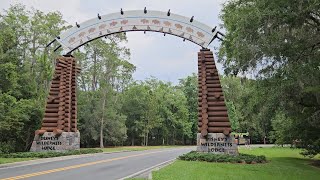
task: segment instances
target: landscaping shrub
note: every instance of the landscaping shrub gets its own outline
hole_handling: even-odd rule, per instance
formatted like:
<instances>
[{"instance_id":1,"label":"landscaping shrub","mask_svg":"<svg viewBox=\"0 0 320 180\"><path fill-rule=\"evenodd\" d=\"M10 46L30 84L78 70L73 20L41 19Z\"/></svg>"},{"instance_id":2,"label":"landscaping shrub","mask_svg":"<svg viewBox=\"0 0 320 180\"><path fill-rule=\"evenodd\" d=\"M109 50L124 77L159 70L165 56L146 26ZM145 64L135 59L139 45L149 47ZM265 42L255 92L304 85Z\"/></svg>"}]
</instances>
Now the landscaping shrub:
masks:
<instances>
[{"instance_id":1,"label":"landscaping shrub","mask_svg":"<svg viewBox=\"0 0 320 180\"><path fill-rule=\"evenodd\" d=\"M9 153L14 152L14 142L0 142L0 154L3 153Z\"/></svg>"},{"instance_id":2,"label":"landscaping shrub","mask_svg":"<svg viewBox=\"0 0 320 180\"><path fill-rule=\"evenodd\" d=\"M188 153L180 156L179 157L180 160L191 161L197 161L216 162L222 162L241 163L245 163L249 164L254 163L265 163L266 161L266 157L264 156L258 156L246 154L240 154L236 156L224 154L220 154L204 153L193 151L192 151Z\"/></svg>"},{"instance_id":3,"label":"landscaping shrub","mask_svg":"<svg viewBox=\"0 0 320 180\"><path fill-rule=\"evenodd\" d=\"M0 158L46 158L63 156L74 155L87 154L96 153L100 153L104 151L100 149L81 149L79 150L75 150L63 152L27 152L9 153L0 153Z\"/></svg>"}]
</instances>

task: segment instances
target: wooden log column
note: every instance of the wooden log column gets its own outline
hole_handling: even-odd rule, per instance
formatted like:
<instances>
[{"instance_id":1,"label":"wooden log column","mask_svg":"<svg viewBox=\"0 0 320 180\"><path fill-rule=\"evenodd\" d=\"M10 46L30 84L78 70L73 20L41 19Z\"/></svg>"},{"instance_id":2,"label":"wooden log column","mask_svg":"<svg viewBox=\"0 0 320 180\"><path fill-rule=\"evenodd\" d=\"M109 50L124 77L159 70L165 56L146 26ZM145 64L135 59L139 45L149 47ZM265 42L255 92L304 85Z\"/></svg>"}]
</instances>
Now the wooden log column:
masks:
<instances>
[{"instance_id":1,"label":"wooden log column","mask_svg":"<svg viewBox=\"0 0 320 180\"><path fill-rule=\"evenodd\" d=\"M77 132L77 105L76 88L76 75L79 71L79 69L76 65L76 63L75 59L73 59L72 64L72 73L71 90L71 118L70 124L71 122L71 131L73 132Z\"/></svg>"},{"instance_id":2,"label":"wooden log column","mask_svg":"<svg viewBox=\"0 0 320 180\"><path fill-rule=\"evenodd\" d=\"M227 109L226 104L225 106L223 91L220 82L219 76L216 67L212 51L209 49L202 49L198 54L198 116L198 132L201 133L201 136L206 137L210 133L222 133L226 135L229 135L231 131L231 125L229 121Z\"/></svg>"},{"instance_id":3,"label":"wooden log column","mask_svg":"<svg viewBox=\"0 0 320 180\"><path fill-rule=\"evenodd\" d=\"M41 129L35 132L36 135L41 135L47 132L52 132L58 136L62 134L62 132L77 132L77 112L76 89L76 74L80 72L80 68L77 67L75 58L71 57L67 57L63 56L58 58L56 62L55 70L53 78L51 82L48 99L47 99L45 112L44 117L42 123Z\"/></svg>"}]
</instances>

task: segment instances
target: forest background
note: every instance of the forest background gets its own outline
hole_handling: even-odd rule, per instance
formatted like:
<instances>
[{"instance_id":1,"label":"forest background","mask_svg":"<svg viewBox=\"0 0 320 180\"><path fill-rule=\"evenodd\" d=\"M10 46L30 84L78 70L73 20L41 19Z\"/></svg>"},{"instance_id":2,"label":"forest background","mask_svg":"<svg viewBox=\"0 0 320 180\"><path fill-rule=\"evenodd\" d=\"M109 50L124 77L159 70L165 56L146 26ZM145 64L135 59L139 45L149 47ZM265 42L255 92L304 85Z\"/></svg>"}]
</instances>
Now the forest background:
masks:
<instances>
[{"instance_id":1,"label":"forest background","mask_svg":"<svg viewBox=\"0 0 320 180\"><path fill-rule=\"evenodd\" d=\"M315 0L304 2L284 0L273 4L270 0L233 0L225 4L220 15L226 35L225 39L219 48L217 61L224 67L220 75L233 132L249 132L253 143L263 143L264 138L269 143L292 144L305 149L304 154L314 155L320 152L320 37L320 2ZM127 39L125 34L117 34L94 41L73 53L82 69L78 79L78 119L82 147L94 147L136 145L195 145L198 121L198 83L196 74L183 78L176 84L159 80L154 76L142 81L135 81L132 76L137 68L130 61L130 50L125 45ZM55 12L45 13L35 9L29 10L20 4L16 4L5 10L0 16L0 152L28 151L31 145L35 130L40 127L57 54L45 46L58 34L70 26L64 21L61 13ZM254 74L254 78L246 78L248 74Z\"/></svg>"}]
</instances>

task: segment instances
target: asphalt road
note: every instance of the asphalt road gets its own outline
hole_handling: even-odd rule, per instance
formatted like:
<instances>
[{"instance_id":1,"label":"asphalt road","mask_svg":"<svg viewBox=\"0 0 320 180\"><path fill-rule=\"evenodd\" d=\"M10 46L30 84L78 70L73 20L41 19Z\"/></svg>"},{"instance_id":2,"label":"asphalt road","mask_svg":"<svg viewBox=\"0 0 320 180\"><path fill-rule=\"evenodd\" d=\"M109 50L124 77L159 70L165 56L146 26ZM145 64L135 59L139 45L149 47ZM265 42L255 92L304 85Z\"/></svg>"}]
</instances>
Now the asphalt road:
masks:
<instances>
[{"instance_id":1,"label":"asphalt road","mask_svg":"<svg viewBox=\"0 0 320 180\"><path fill-rule=\"evenodd\" d=\"M190 147L181 147L179 148L169 148L152 150L128 152L105 154L97 154L69 159L62 159L55 161L46 162L36 161L34 163L16 166L0 167L0 179L25 179L23 178L39 180L41 179L52 180L72 179L83 180L99 180L101 179L106 180L121 179L128 176L151 167L173 159L196 148Z\"/></svg>"}]
</instances>

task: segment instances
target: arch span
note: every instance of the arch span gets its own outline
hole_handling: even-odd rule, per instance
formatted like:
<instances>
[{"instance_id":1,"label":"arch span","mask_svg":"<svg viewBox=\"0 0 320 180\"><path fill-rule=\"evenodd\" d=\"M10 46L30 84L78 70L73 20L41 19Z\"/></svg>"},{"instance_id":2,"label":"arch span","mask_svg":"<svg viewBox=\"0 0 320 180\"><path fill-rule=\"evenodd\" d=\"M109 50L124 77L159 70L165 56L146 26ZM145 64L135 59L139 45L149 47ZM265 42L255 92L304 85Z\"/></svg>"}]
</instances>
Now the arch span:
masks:
<instances>
[{"instance_id":1,"label":"arch span","mask_svg":"<svg viewBox=\"0 0 320 180\"><path fill-rule=\"evenodd\" d=\"M151 31L174 35L190 41L206 49L210 43L217 37L217 29L204 24L191 18L168 12L145 10L144 11L140 10L134 10L104 15L88 20L69 29L61 34L55 39L60 45L57 49L61 47L63 49L62 53L69 54L79 47L95 39L116 33L132 31Z\"/></svg>"},{"instance_id":2,"label":"arch span","mask_svg":"<svg viewBox=\"0 0 320 180\"><path fill-rule=\"evenodd\" d=\"M55 72L52 80L43 120L41 128L35 132L35 137L30 151L60 151L78 149L80 148L80 134L77 127L77 114L76 77L80 70L77 65L76 60L70 53L77 48L95 39L112 34L117 33L131 31L152 31L174 35L190 41L202 47L198 55L198 119L197 150L203 152L209 152L225 154L238 154L237 147L234 140L230 135L231 131L231 126L228 115L228 110L224 101L224 97L217 69L214 60L213 52L206 48L215 38L222 39L217 36L219 34L223 36L216 28L212 28L202 23L186 17L174 14L157 11L145 11L130 11L110 14L96 17L67 30L54 40L61 44L58 48L62 47L64 55L60 57L56 60ZM48 46L54 42L52 41Z\"/></svg>"}]
</instances>

